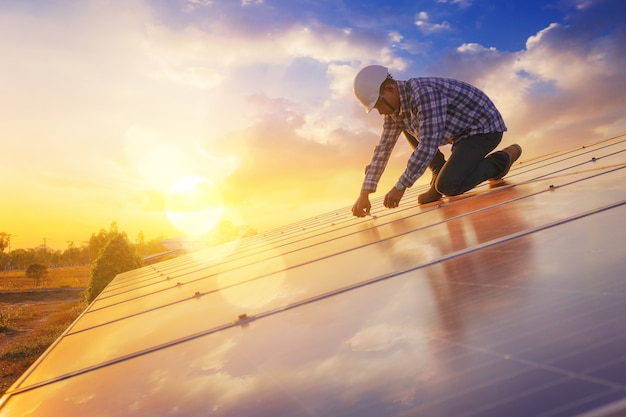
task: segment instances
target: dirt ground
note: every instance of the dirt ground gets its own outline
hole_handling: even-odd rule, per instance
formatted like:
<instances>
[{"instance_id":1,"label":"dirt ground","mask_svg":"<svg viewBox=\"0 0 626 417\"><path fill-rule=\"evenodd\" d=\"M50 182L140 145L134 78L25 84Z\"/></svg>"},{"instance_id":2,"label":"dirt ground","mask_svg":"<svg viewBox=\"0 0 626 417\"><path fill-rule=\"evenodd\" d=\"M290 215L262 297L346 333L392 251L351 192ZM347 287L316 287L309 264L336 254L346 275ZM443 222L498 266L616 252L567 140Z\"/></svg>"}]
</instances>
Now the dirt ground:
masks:
<instances>
[{"instance_id":1,"label":"dirt ground","mask_svg":"<svg viewBox=\"0 0 626 417\"><path fill-rule=\"evenodd\" d=\"M60 281L53 276L46 288L28 288L29 285L16 285L17 280L9 281L9 277L1 277L0 288L0 395L13 385L53 342L61 335L86 307L83 296L85 280L73 280L78 287L67 287L65 282L62 288L50 288ZM54 275L67 277L77 271L56 271Z\"/></svg>"}]
</instances>

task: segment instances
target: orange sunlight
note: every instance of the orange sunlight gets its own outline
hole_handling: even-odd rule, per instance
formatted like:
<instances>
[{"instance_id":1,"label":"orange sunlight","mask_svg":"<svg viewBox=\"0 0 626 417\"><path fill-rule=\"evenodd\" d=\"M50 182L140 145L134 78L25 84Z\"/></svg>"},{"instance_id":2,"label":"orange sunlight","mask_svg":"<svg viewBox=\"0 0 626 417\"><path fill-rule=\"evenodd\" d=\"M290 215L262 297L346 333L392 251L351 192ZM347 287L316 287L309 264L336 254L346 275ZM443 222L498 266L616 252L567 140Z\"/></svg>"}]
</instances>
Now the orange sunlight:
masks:
<instances>
[{"instance_id":1,"label":"orange sunlight","mask_svg":"<svg viewBox=\"0 0 626 417\"><path fill-rule=\"evenodd\" d=\"M180 231L189 235L201 235L209 231L219 223L224 210L224 202L220 191L214 183L204 177L196 176L187 176L177 181L166 194L166 214L171 223Z\"/></svg>"}]
</instances>

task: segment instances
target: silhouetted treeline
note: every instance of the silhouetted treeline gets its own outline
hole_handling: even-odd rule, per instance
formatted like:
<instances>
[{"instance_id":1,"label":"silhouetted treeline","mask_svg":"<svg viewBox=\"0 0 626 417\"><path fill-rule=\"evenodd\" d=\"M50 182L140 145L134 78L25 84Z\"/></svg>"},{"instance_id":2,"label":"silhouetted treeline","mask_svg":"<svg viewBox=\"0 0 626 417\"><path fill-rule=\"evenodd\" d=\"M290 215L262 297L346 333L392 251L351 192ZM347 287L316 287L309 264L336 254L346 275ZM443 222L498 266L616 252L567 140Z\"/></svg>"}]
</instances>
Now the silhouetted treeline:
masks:
<instances>
[{"instance_id":1,"label":"silhouetted treeline","mask_svg":"<svg viewBox=\"0 0 626 417\"><path fill-rule=\"evenodd\" d=\"M17 269L24 270L31 264L41 264L51 268L64 266L89 265L96 259L110 237L122 232L118 232L117 222L112 222L108 230L102 229L97 233L93 233L89 239L78 243L71 241L67 242L67 249L61 250L53 250L44 243L36 248L24 249L11 249L10 244L11 233L0 232L0 270L6 270ZM206 237L207 247L254 235L256 231L246 226L235 225L227 220L222 220ZM146 241L143 231L139 233L133 245L139 256L144 257L169 251L163 244L164 236L159 237Z\"/></svg>"},{"instance_id":2,"label":"silhouetted treeline","mask_svg":"<svg viewBox=\"0 0 626 417\"><path fill-rule=\"evenodd\" d=\"M111 235L118 232L117 223L113 222L108 230L102 229L97 233L93 233L89 239L76 245L72 240L68 242L68 248L64 250L54 250L43 244L35 248L23 249L19 248L8 250L10 235L5 232L0 233L0 270L24 269L33 264L41 264L52 268L66 266L89 265L96 259ZM145 256L168 251L162 243L163 237L159 237L146 242L142 231L140 232L134 245L135 249L139 255Z\"/></svg>"}]
</instances>

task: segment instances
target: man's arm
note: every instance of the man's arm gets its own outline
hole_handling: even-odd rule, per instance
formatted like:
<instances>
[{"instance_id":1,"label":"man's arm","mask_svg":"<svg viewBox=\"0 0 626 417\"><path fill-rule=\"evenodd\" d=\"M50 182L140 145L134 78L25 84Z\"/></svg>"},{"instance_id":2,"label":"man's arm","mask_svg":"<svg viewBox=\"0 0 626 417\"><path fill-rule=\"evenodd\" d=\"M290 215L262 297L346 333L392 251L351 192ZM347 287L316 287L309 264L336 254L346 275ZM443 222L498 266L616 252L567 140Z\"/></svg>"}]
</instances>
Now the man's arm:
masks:
<instances>
[{"instance_id":1,"label":"man's arm","mask_svg":"<svg viewBox=\"0 0 626 417\"><path fill-rule=\"evenodd\" d=\"M353 205L352 210L353 215L357 217L363 217L370 214L371 204L369 198L369 194L373 191L366 190L362 190L355 204Z\"/></svg>"},{"instance_id":2,"label":"man's arm","mask_svg":"<svg viewBox=\"0 0 626 417\"><path fill-rule=\"evenodd\" d=\"M375 192L381 176L385 169L391 155L393 149L402 131L402 127L392 120L390 116L384 116L384 120L383 129L379 143L375 148L371 161L366 170L364 182L361 190L368 190L371 192Z\"/></svg>"},{"instance_id":3,"label":"man's arm","mask_svg":"<svg viewBox=\"0 0 626 417\"><path fill-rule=\"evenodd\" d=\"M419 93L413 93L414 100L411 104L414 114L419 114L419 144L409 159L406 170L399 178L399 182L406 187L412 186L418 178L422 175L429 165L437 152L441 144L446 122L446 111L447 103L444 97L435 89L429 87L425 87L420 89Z\"/></svg>"}]
</instances>

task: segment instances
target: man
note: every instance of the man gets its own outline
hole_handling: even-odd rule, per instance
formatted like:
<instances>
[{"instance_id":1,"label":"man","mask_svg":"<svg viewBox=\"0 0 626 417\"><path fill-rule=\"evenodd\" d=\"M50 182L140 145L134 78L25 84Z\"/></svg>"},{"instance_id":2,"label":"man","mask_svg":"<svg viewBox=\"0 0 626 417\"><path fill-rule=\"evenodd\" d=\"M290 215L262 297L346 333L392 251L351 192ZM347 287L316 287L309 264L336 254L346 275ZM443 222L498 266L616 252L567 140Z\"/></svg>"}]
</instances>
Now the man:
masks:
<instances>
[{"instance_id":1,"label":"man","mask_svg":"<svg viewBox=\"0 0 626 417\"><path fill-rule=\"evenodd\" d=\"M486 180L497 180L503 178L521 154L521 147L516 144L490 154L500 142L506 127L501 115L492 102L480 89L461 81L435 77L413 78L406 81L394 80L385 66L374 65L363 68L354 79L354 93L368 113L375 108L384 118L382 135L371 162L366 168L366 173L360 195L352 209L353 215L363 217L370 214L369 194L374 192L400 134L404 132L410 143L413 136L414 151L408 161L406 169L396 184L385 196L384 206L388 208L397 207L405 191L430 167L433 176L429 190L418 197L418 203L423 204L439 200L443 194L450 196L462 194ZM452 152L447 163L438 147L452 143Z\"/></svg>"}]
</instances>

